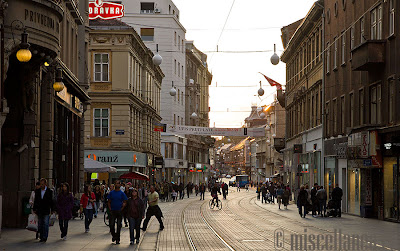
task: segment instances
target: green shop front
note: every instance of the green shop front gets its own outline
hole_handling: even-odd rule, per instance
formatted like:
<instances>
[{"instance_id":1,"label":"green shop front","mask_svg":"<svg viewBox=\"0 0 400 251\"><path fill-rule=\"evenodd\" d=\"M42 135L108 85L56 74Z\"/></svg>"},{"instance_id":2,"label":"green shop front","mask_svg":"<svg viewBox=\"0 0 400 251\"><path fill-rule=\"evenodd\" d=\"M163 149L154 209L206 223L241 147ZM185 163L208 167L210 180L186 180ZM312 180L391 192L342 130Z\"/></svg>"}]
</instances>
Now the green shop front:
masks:
<instances>
[{"instance_id":1,"label":"green shop front","mask_svg":"<svg viewBox=\"0 0 400 251\"><path fill-rule=\"evenodd\" d=\"M109 183L112 183L122 175L122 174L134 171L144 173L146 169L147 161L147 155L144 153L132 151L113 151L91 150L85 150L85 157L87 157L106 164L116 168L117 171L115 173L103 174L97 174L95 173L91 174L91 180L98 179L101 181L105 180Z\"/></svg>"}]
</instances>

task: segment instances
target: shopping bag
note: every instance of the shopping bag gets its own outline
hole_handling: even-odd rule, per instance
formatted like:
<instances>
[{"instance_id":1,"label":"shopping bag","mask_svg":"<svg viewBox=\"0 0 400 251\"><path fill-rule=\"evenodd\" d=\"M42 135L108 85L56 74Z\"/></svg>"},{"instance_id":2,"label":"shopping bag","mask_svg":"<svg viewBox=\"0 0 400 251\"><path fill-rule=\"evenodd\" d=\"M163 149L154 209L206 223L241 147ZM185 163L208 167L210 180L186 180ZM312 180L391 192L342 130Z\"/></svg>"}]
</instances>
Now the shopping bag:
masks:
<instances>
[{"instance_id":1,"label":"shopping bag","mask_svg":"<svg viewBox=\"0 0 400 251\"><path fill-rule=\"evenodd\" d=\"M38 230L38 216L35 214L29 214L28 219L28 224L26 228L31 231L33 231L37 232Z\"/></svg>"},{"instance_id":2,"label":"shopping bag","mask_svg":"<svg viewBox=\"0 0 400 251\"><path fill-rule=\"evenodd\" d=\"M52 214L50 217L49 222L49 226L53 226L56 221L57 218L55 214Z\"/></svg>"}]
</instances>

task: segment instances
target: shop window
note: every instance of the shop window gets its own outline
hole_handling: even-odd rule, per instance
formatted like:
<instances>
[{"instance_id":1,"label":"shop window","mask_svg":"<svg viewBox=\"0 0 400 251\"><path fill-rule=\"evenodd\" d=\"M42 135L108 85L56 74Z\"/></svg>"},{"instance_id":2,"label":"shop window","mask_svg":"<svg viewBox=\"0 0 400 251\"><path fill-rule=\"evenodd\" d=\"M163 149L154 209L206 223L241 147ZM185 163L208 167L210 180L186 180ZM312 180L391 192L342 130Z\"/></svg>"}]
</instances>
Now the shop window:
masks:
<instances>
[{"instance_id":1,"label":"shop window","mask_svg":"<svg viewBox=\"0 0 400 251\"><path fill-rule=\"evenodd\" d=\"M165 143L165 158L173 158L173 143Z\"/></svg>"},{"instance_id":2,"label":"shop window","mask_svg":"<svg viewBox=\"0 0 400 251\"><path fill-rule=\"evenodd\" d=\"M109 54L107 53L95 53L94 56L94 81L97 82L108 82L109 80Z\"/></svg>"},{"instance_id":3,"label":"shop window","mask_svg":"<svg viewBox=\"0 0 400 251\"><path fill-rule=\"evenodd\" d=\"M94 110L94 136L97 137L108 137L109 135L109 115L110 109L106 108L105 109L101 108L97 108L95 109Z\"/></svg>"}]
</instances>

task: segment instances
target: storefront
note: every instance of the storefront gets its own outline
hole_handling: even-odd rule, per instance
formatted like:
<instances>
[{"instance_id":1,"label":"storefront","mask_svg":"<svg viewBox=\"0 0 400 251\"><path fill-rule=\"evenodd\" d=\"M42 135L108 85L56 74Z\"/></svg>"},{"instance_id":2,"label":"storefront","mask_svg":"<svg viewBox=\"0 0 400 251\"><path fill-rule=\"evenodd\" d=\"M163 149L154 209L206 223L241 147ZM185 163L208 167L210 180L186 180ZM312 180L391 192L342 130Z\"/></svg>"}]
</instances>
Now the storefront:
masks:
<instances>
[{"instance_id":1,"label":"storefront","mask_svg":"<svg viewBox=\"0 0 400 251\"><path fill-rule=\"evenodd\" d=\"M85 150L85 157L87 157L104 163L114 167L117 169L117 172L108 174L108 183L112 183L119 178L122 174L130 172L135 171L143 173L143 170L145 170L147 163L147 154L143 153L131 151L113 151L91 150Z\"/></svg>"},{"instance_id":2,"label":"storefront","mask_svg":"<svg viewBox=\"0 0 400 251\"><path fill-rule=\"evenodd\" d=\"M400 160L400 131L387 132L383 129L381 137L382 141L383 163L383 168L384 200L383 213L384 219L392 221L400 222L400 210L399 212L400 204L400 172L399 168Z\"/></svg>"}]
</instances>

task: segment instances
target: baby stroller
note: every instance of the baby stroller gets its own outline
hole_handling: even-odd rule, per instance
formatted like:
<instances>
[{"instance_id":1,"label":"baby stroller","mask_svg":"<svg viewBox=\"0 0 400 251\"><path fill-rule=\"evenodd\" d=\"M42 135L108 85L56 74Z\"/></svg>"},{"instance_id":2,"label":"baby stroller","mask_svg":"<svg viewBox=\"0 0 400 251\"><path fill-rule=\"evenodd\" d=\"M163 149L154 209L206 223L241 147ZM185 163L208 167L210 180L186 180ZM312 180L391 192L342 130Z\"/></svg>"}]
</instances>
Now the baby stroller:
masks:
<instances>
[{"instance_id":1,"label":"baby stroller","mask_svg":"<svg viewBox=\"0 0 400 251\"><path fill-rule=\"evenodd\" d=\"M72 215L74 220L77 217L79 217L82 221L83 217L83 213L80 213L80 200L76 198L74 198L74 204L72 210Z\"/></svg>"},{"instance_id":2,"label":"baby stroller","mask_svg":"<svg viewBox=\"0 0 400 251\"><path fill-rule=\"evenodd\" d=\"M327 215L328 217L332 216L333 217L337 217L338 215L338 213L335 208L335 202L332 200L330 200L327 205Z\"/></svg>"},{"instance_id":3,"label":"baby stroller","mask_svg":"<svg viewBox=\"0 0 400 251\"><path fill-rule=\"evenodd\" d=\"M272 196L270 192L268 190L267 193L265 196L265 201L268 203L272 203L273 201L272 200Z\"/></svg>"}]
</instances>

